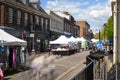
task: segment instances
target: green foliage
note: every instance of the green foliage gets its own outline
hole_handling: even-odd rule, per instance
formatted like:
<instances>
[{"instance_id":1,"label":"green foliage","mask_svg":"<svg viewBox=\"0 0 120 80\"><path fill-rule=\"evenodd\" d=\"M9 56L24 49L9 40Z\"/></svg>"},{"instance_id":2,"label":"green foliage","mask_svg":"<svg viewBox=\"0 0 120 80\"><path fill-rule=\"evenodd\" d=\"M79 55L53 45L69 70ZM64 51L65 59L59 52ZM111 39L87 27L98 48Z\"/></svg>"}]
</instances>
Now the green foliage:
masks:
<instances>
[{"instance_id":1,"label":"green foliage","mask_svg":"<svg viewBox=\"0 0 120 80\"><path fill-rule=\"evenodd\" d=\"M112 16L108 19L108 23L107 21L105 28L106 28L106 38L109 39L113 37L113 30L114 32L113 27L113 21Z\"/></svg>"},{"instance_id":2,"label":"green foliage","mask_svg":"<svg viewBox=\"0 0 120 80\"><path fill-rule=\"evenodd\" d=\"M100 39L104 39L104 37L107 39L109 39L113 37L113 30L114 32L113 27L113 22L112 15L108 20L106 24L102 26L104 27L103 28L100 33ZM95 36L96 39L99 39L99 33L96 33Z\"/></svg>"},{"instance_id":3,"label":"green foliage","mask_svg":"<svg viewBox=\"0 0 120 80\"><path fill-rule=\"evenodd\" d=\"M95 39L99 39L99 33L96 33L94 36Z\"/></svg>"},{"instance_id":4,"label":"green foliage","mask_svg":"<svg viewBox=\"0 0 120 80\"><path fill-rule=\"evenodd\" d=\"M101 31L99 35L99 33L96 33L94 37L95 39L99 39L99 37L102 41L103 37L103 33Z\"/></svg>"}]
</instances>

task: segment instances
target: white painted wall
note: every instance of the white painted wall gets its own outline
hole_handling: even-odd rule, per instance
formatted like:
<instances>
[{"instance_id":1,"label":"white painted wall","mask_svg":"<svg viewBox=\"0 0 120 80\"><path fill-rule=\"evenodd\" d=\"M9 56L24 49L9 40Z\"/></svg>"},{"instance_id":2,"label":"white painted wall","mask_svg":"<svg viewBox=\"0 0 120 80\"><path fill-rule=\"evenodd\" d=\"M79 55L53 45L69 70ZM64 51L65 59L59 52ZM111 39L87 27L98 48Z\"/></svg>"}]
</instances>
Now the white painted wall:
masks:
<instances>
[{"instance_id":1,"label":"white painted wall","mask_svg":"<svg viewBox=\"0 0 120 80\"><path fill-rule=\"evenodd\" d=\"M67 15L62 12L54 12L57 14L62 17L64 17L69 20L70 20L71 16L72 15Z\"/></svg>"},{"instance_id":2,"label":"white painted wall","mask_svg":"<svg viewBox=\"0 0 120 80\"><path fill-rule=\"evenodd\" d=\"M63 33L64 29L63 22L64 24L63 18L58 15L52 11L48 10L46 10L46 14L47 12L50 17L50 30L53 31L61 33Z\"/></svg>"}]
</instances>

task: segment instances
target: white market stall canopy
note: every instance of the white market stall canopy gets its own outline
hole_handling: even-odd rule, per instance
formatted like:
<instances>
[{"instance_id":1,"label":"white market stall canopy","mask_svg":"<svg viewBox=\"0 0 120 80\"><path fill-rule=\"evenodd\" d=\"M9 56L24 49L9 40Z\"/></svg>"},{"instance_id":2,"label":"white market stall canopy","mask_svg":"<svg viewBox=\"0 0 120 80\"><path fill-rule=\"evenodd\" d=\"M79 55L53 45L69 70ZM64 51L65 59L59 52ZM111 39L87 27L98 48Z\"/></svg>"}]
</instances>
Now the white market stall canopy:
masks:
<instances>
[{"instance_id":1,"label":"white market stall canopy","mask_svg":"<svg viewBox=\"0 0 120 80\"><path fill-rule=\"evenodd\" d=\"M96 43L100 40L98 39L91 39L91 41L94 43Z\"/></svg>"},{"instance_id":2,"label":"white market stall canopy","mask_svg":"<svg viewBox=\"0 0 120 80\"><path fill-rule=\"evenodd\" d=\"M1 44L6 45L27 45L27 42L21 39L15 37L11 35L4 31L5 30L0 29L0 46Z\"/></svg>"},{"instance_id":3,"label":"white market stall canopy","mask_svg":"<svg viewBox=\"0 0 120 80\"><path fill-rule=\"evenodd\" d=\"M85 42L89 42L89 40L88 40L83 37L79 38L80 37L76 38L72 36L69 38L65 37L67 36L61 35L59 38L53 41L50 41L50 44L67 44L72 43Z\"/></svg>"},{"instance_id":4,"label":"white market stall canopy","mask_svg":"<svg viewBox=\"0 0 120 80\"><path fill-rule=\"evenodd\" d=\"M88 40L83 37L80 38L81 42L89 42L89 40Z\"/></svg>"},{"instance_id":5,"label":"white market stall canopy","mask_svg":"<svg viewBox=\"0 0 120 80\"><path fill-rule=\"evenodd\" d=\"M77 42L81 42L81 41L80 37L77 37L76 40Z\"/></svg>"},{"instance_id":6,"label":"white market stall canopy","mask_svg":"<svg viewBox=\"0 0 120 80\"><path fill-rule=\"evenodd\" d=\"M72 36L69 38L68 37L68 41L71 42L77 42L76 38Z\"/></svg>"},{"instance_id":7,"label":"white market stall canopy","mask_svg":"<svg viewBox=\"0 0 120 80\"><path fill-rule=\"evenodd\" d=\"M59 38L53 41L50 41L50 44L68 44L68 38L66 36L62 35L59 37Z\"/></svg>"}]
</instances>

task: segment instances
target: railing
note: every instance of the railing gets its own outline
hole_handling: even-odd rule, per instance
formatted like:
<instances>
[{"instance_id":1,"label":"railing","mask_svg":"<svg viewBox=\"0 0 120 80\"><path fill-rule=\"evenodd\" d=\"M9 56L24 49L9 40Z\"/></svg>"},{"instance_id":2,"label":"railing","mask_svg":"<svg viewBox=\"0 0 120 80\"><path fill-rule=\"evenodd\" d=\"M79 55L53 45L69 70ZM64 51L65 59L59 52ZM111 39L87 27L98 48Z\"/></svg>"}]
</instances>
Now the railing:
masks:
<instances>
[{"instance_id":1,"label":"railing","mask_svg":"<svg viewBox=\"0 0 120 80\"><path fill-rule=\"evenodd\" d=\"M85 68L71 79L72 80L93 80L93 66L94 60L92 60L88 55L86 59L87 59L86 65L87 64L86 68Z\"/></svg>"},{"instance_id":2,"label":"railing","mask_svg":"<svg viewBox=\"0 0 120 80\"><path fill-rule=\"evenodd\" d=\"M104 58L102 58L96 59L90 56L87 56L86 59L87 62L86 63L87 67L86 65L86 68L85 68L71 79L72 80L107 80L107 66L105 60L104 62Z\"/></svg>"},{"instance_id":3,"label":"railing","mask_svg":"<svg viewBox=\"0 0 120 80\"><path fill-rule=\"evenodd\" d=\"M108 77L110 78L108 80L120 80L120 63L112 66L112 68L110 69L110 71L108 72ZM116 70L117 70L117 73L116 73ZM116 75L117 74L117 76ZM116 68L117 67L117 68ZM117 77L117 78L116 78Z\"/></svg>"},{"instance_id":4,"label":"railing","mask_svg":"<svg viewBox=\"0 0 120 80\"><path fill-rule=\"evenodd\" d=\"M107 68L105 67L107 67L105 62L103 61L104 62L99 61L98 62L94 62L94 70L93 68L94 72L93 70L94 74L94 80L107 80Z\"/></svg>"}]
</instances>

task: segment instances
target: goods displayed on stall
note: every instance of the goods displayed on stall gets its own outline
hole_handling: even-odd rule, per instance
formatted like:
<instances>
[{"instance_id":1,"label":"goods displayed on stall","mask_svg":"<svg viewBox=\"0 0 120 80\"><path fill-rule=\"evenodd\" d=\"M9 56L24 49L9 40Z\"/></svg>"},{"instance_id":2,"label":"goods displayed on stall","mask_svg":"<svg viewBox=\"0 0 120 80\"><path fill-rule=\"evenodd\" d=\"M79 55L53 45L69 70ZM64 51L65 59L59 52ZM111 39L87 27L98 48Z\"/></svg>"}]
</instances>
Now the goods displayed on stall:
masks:
<instances>
[{"instance_id":1,"label":"goods displayed on stall","mask_svg":"<svg viewBox=\"0 0 120 80\"><path fill-rule=\"evenodd\" d=\"M69 50L69 46L68 43L69 45L68 38L66 36L62 35L59 37L59 38L53 41L50 41L50 44L52 49L50 50L54 53L52 54L63 55L68 55Z\"/></svg>"},{"instance_id":2,"label":"goods displayed on stall","mask_svg":"<svg viewBox=\"0 0 120 80\"><path fill-rule=\"evenodd\" d=\"M0 59L1 62L0 63L3 63L5 69L10 68L16 68L18 65L26 63L25 62L26 58L26 54L25 49L27 45L27 42L23 40L13 36L1 29L0 30L0 54L2 57Z\"/></svg>"},{"instance_id":3,"label":"goods displayed on stall","mask_svg":"<svg viewBox=\"0 0 120 80\"><path fill-rule=\"evenodd\" d=\"M69 38L64 35L61 35L60 37L53 41L50 41L49 44L50 44L52 49L50 50L54 53L58 53L56 54L60 53L58 54L63 54L63 53L68 55L72 54L77 51L80 51L78 49L80 48L80 44L82 41L82 39L80 38L76 38L72 36ZM87 39L86 41L88 41Z\"/></svg>"}]
</instances>

